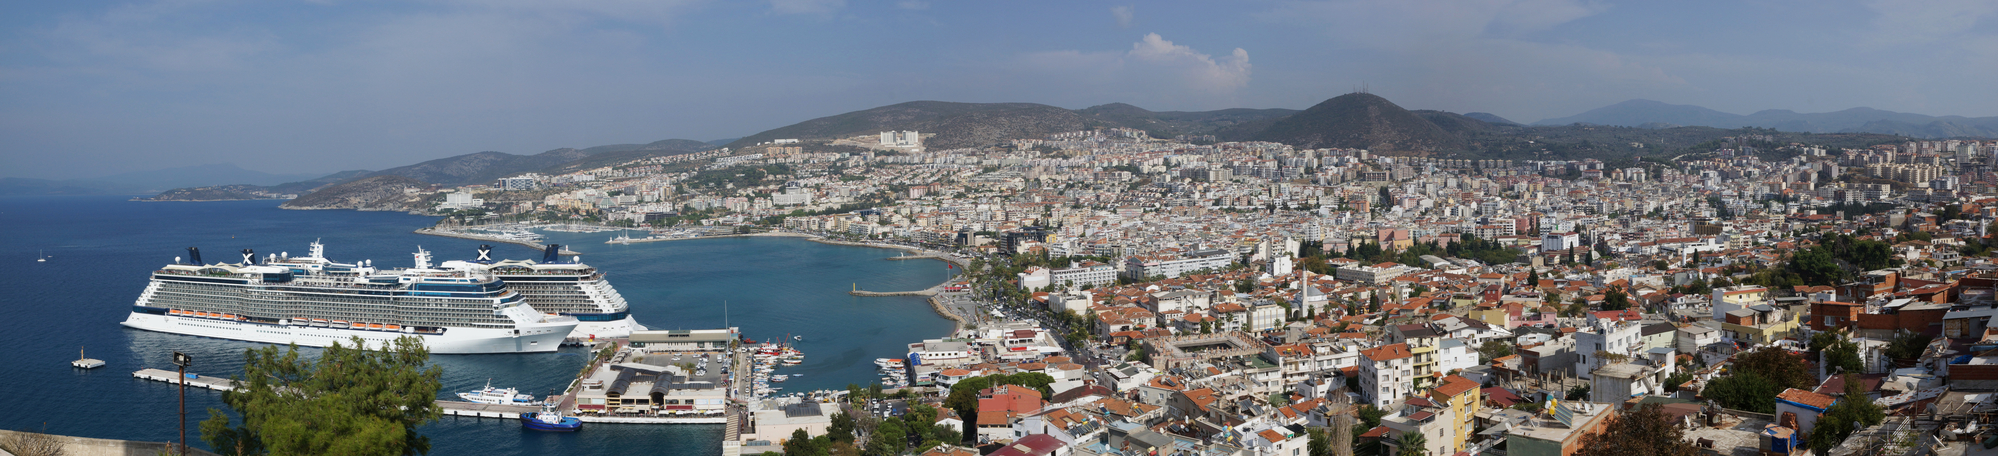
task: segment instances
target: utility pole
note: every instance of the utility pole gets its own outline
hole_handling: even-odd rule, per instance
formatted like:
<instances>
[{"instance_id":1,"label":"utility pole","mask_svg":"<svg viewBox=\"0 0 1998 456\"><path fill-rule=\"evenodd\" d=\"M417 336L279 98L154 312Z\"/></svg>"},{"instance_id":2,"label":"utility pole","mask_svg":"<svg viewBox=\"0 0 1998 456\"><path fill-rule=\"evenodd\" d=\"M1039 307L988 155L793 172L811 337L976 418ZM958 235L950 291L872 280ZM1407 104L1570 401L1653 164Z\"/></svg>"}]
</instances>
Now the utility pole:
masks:
<instances>
[{"instance_id":1,"label":"utility pole","mask_svg":"<svg viewBox=\"0 0 1998 456\"><path fill-rule=\"evenodd\" d=\"M180 450L179 454L183 456L187 455L186 432L185 389L187 381L186 368L192 364L191 356L175 351L172 356L174 364L178 365L179 403L179 423L180 433L179 444Z\"/></svg>"}]
</instances>

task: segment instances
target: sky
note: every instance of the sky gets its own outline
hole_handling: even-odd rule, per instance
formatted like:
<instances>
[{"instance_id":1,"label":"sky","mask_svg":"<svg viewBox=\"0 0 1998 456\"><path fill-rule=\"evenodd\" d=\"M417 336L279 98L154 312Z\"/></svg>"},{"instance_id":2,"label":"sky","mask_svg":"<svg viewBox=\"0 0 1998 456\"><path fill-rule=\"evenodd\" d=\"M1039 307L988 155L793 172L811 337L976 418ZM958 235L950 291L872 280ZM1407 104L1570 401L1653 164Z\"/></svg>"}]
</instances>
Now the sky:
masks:
<instances>
[{"instance_id":1,"label":"sky","mask_svg":"<svg viewBox=\"0 0 1998 456\"><path fill-rule=\"evenodd\" d=\"M483 150L530 154L557 148L743 136L809 119L908 101L1033 102L1074 109L1120 101L1156 111L1305 107L1357 89L1380 95L1406 108L1493 113L1521 123L1561 117L1637 97L1744 114L1770 108L1822 113L1860 106L1933 115L1998 116L1998 2L1987 0L1770 0L1680 1L1493 0L1172 1L708 0L217 0L101 1L0 2L0 177L77 178L214 163L285 174L381 169Z\"/></svg>"}]
</instances>

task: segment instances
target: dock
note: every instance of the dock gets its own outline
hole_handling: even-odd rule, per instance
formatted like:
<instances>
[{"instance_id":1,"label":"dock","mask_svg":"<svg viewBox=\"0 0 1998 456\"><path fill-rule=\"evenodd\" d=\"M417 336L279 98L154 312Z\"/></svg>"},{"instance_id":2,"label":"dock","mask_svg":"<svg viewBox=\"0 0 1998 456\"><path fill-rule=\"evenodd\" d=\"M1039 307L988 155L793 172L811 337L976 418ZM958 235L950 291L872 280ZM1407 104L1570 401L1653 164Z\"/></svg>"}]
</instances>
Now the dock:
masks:
<instances>
[{"instance_id":1,"label":"dock","mask_svg":"<svg viewBox=\"0 0 1998 456\"><path fill-rule=\"evenodd\" d=\"M196 387L220 391L231 391L235 389L235 381L225 378L202 376L194 373L195 378L181 378L177 372L167 370L147 368L134 372L133 376L140 379L165 382L171 384L180 384L184 382L187 386Z\"/></svg>"}]
</instances>

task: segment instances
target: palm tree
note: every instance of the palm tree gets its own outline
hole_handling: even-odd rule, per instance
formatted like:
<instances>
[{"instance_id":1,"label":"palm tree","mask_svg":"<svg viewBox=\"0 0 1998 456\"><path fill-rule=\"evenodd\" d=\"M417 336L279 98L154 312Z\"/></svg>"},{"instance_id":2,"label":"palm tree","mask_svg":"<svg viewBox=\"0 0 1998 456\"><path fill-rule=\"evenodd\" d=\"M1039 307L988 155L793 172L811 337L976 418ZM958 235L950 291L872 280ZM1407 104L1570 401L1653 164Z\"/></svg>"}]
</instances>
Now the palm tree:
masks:
<instances>
[{"instance_id":1,"label":"palm tree","mask_svg":"<svg viewBox=\"0 0 1998 456\"><path fill-rule=\"evenodd\" d=\"M1398 449L1395 456L1427 456L1428 452L1426 449L1426 437L1422 434L1418 432L1402 432L1397 441Z\"/></svg>"}]
</instances>

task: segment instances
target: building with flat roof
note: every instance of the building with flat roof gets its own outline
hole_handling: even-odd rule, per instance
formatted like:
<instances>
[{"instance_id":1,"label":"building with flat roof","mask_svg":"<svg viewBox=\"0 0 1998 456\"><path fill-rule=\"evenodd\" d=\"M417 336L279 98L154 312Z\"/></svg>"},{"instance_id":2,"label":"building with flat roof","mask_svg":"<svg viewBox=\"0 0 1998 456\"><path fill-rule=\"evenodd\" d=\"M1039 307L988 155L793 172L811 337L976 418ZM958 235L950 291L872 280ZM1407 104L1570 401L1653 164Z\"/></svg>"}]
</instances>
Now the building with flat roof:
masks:
<instances>
[{"instance_id":1,"label":"building with flat roof","mask_svg":"<svg viewBox=\"0 0 1998 456\"><path fill-rule=\"evenodd\" d=\"M633 331L629 338L632 347L645 349L651 351L685 350L689 351L726 349L735 338L734 329L706 329L704 330L657 330Z\"/></svg>"},{"instance_id":2,"label":"building with flat roof","mask_svg":"<svg viewBox=\"0 0 1998 456\"><path fill-rule=\"evenodd\" d=\"M1613 404L1601 403L1559 401L1555 406L1554 417L1540 414L1511 426L1507 432L1507 456L1571 456L1579 451L1582 438L1587 435L1602 432L1615 414Z\"/></svg>"}]
</instances>

